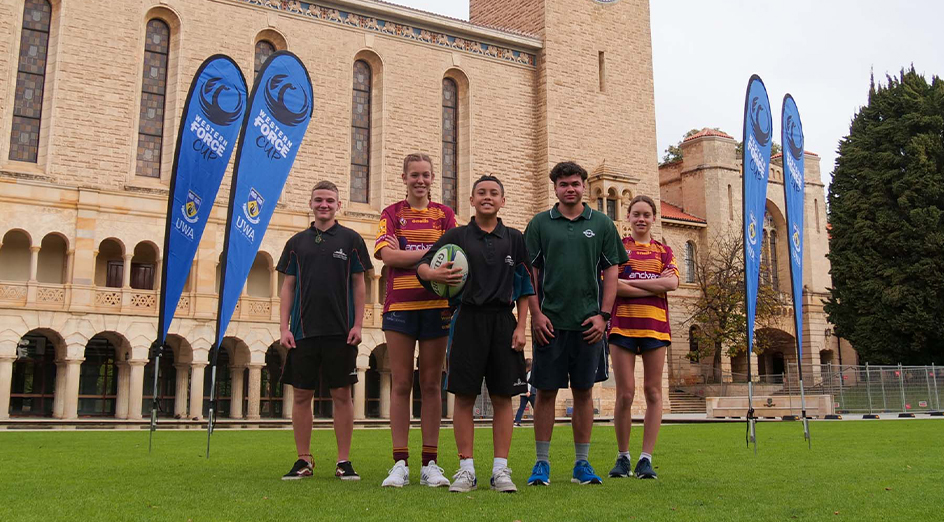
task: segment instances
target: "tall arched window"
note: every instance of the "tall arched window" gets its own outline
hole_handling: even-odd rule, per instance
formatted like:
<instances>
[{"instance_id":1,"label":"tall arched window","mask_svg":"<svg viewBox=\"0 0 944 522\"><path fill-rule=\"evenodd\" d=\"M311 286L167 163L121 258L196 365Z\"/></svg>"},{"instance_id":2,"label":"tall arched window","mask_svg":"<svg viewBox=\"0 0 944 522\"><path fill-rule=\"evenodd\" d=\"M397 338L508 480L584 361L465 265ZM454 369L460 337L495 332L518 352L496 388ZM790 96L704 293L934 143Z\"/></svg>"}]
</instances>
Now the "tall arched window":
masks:
<instances>
[{"instance_id":1,"label":"tall arched window","mask_svg":"<svg viewBox=\"0 0 944 522\"><path fill-rule=\"evenodd\" d=\"M695 276L695 246L693 241L688 241L686 244L686 259L685 257L686 268L685 283L694 283L696 279Z\"/></svg>"},{"instance_id":2,"label":"tall arched window","mask_svg":"<svg viewBox=\"0 0 944 522\"><path fill-rule=\"evenodd\" d=\"M49 2L42 0L26 0L24 8L13 110L13 120L10 141L9 160L37 163L39 140L50 25L52 10Z\"/></svg>"},{"instance_id":3,"label":"tall arched window","mask_svg":"<svg viewBox=\"0 0 944 522\"><path fill-rule=\"evenodd\" d=\"M777 244L778 236L776 230L771 229L769 235L770 265L772 285L775 290L780 290L779 277L779 266Z\"/></svg>"},{"instance_id":4,"label":"tall arched window","mask_svg":"<svg viewBox=\"0 0 944 522\"><path fill-rule=\"evenodd\" d=\"M351 198L352 202L369 203L370 177L371 119L371 68L365 60L358 60L354 63L353 72L352 136L351 165Z\"/></svg>"},{"instance_id":5,"label":"tall arched window","mask_svg":"<svg viewBox=\"0 0 944 522\"><path fill-rule=\"evenodd\" d=\"M729 216L729 221L734 219L733 196L732 185L728 184L727 187L728 204Z\"/></svg>"},{"instance_id":6,"label":"tall arched window","mask_svg":"<svg viewBox=\"0 0 944 522\"><path fill-rule=\"evenodd\" d=\"M260 40L255 44L254 61L254 77L258 76L258 74L262 66L270 56L276 52L276 48L274 44L266 40Z\"/></svg>"},{"instance_id":7,"label":"tall arched window","mask_svg":"<svg viewBox=\"0 0 944 522\"><path fill-rule=\"evenodd\" d=\"M136 175L146 177L159 178L161 170L161 153L163 141L164 118L170 39L170 28L164 21L155 18L148 21L146 28L145 53L144 57L142 89L140 109L136 167Z\"/></svg>"},{"instance_id":8,"label":"tall arched window","mask_svg":"<svg viewBox=\"0 0 944 522\"><path fill-rule=\"evenodd\" d=\"M450 78L444 78L442 82L442 163L443 203L450 206L453 210L457 210L458 194L458 89L456 82Z\"/></svg>"}]
</instances>

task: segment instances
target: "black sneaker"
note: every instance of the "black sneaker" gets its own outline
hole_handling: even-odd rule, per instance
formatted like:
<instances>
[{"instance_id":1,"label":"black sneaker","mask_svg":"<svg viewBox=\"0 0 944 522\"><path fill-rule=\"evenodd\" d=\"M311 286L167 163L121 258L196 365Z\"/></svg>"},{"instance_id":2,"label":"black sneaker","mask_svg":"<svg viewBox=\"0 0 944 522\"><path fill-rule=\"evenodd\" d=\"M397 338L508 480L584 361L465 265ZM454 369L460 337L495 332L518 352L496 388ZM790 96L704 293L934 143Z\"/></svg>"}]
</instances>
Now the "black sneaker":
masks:
<instances>
[{"instance_id":1,"label":"black sneaker","mask_svg":"<svg viewBox=\"0 0 944 522\"><path fill-rule=\"evenodd\" d=\"M627 456L618 456L614 467L610 470L609 475L610 478L624 478L633 476L630 460Z\"/></svg>"},{"instance_id":2,"label":"black sneaker","mask_svg":"<svg viewBox=\"0 0 944 522\"><path fill-rule=\"evenodd\" d=\"M304 478L310 478L313 474L313 464L310 463L302 459L298 459L295 463L290 472L282 476L282 480L296 480Z\"/></svg>"},{"instance_id":3,"label":"black sneaker","mask_svg":"<svg viewBox=\"0 0 944 522\"><path fill-rule=\"evenodd\" d=\"M637 478L642 479L657 479L657 474L653 469L649 458L641 458L637 463L634 473Z\"/></svg>"},{"instance_id":4,"label":"black sneaker","mask_svg":"<svg viewBox=\"0 0 944 522\"><path fill-rule=\"evenodd\" d=\"M360 480L360 476L356 473L350 461L345 461L337 463L335 476L344 481L356 481Z\"/></svg>"}]
</instances>

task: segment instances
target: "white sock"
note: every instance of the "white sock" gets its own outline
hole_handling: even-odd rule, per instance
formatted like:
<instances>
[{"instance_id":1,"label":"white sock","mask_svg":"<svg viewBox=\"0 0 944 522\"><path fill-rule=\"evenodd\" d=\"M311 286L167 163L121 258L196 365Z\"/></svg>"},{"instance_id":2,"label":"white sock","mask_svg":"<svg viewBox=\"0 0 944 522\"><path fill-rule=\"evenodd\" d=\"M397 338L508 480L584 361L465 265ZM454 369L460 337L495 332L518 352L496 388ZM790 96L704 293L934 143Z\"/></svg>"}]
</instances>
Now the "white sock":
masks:
<instances>
[{"instance_id":1,"label":"white sock","mask_svg":"<svg viewBox=\"0 0 944 522\"><path fill-rule=\"evenodd\" d=\"M467 459L460 459L459 463L460 465L460 470L466 470L474 474L475 472L473 460L471 457Z\"/></svg>"},{"instance_id":2,"label":"white sock","mask_svg":"<svg viewBox=\"0 0 944 522\"><path fill-rule=\"evenodd\" d=\"M651 464L652 460L652 455L648 453L642 452L640 455L640 460L644 459L648 459L650 462Z\"/></svg>"},{"instance_id":3,"label":"white sock","mask_svg":"<svg viewBox=\"0 0 944 522\"><path fill-rule=\"evenodd\" d=\"M631 455L629 451L619 451L618 454L618 458L624 457L628 460L631 460Z\"/></svg>"},{"instance_id":4,"label":"white sock","mask_svg":"<svg viewBox=\"0 0 944 522\"><path fill-rule=\"evenodd\" d=\"M493 461L493 465L492 474L494 475L502 469L507 467L507 458L499 458L495 457Z\"/></svg>"}]
</instances>

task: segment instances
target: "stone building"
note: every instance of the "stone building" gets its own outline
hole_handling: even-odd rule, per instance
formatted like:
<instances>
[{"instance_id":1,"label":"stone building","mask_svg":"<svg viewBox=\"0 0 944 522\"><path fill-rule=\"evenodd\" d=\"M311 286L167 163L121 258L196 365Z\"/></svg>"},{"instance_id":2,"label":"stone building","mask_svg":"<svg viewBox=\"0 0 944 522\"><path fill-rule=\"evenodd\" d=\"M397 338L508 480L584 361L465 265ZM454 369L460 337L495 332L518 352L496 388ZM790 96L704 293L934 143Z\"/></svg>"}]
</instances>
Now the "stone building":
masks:
<instances>
[{"instance_id":1,"label":"stone building","mask_svg":"<svg viewBox=\"0 0 944 522\"><path fill-rule=\"evenodd\" d=\"M702 249L711 249L721 236L741 235L742 188L740 159L736 153L737 143L732 137L722 132L707 128L683 140L681 145L682 160L660 166L659 172L664 240L674 249L681 272L680 288L669 299L674 342L669 355L670 386L675 387L703 383L711 377L746 381L747 361L744 352L732 358L726 355L714 361L693 361L688 355L690 351L698 351L690 333L699 326L690 322L691 312L686 303L697 296L699 291L694 274L696 259ZM808 151L805 155L803 322L803 365L805 381L812 382L831 364L857 364L857 354L846 341L834 336L823 309L830 284L824 186L820 178L820 157ZM784 372L796 375L797 358L788 247L789 236L785 218L782 155L778 154L772 157L763 229L762 278L781 294L782 312L769 327L758 329L758 335L767 335L771 345L763 354L750 356L753 372L764 382L781 389Z\"/></svg>"},{"instance_id":2,"label":"stone building","mask_svg":"<svg viewBox=\"0 0 944 522\"><path fill-rule=\"evenodd\" d=\"M0 0L0 81L0 329L0 418L25 416L141 418L148 407L154 368L147 351L155 336L166 204L177 126L191 77L204 58L219 52L233 57L250 83L267 55L285 48L300 56L312 76L315 98L314 117L222 345L219 376L223 415L252 419L287 415L291 391L277 383L284 351L278 344L278 275L273 266L287 238L309 224L307 201L314 182L328 178L342 187L340 220L372 242L381 208L401 198L400 159L413 150L431 153L437 177L433 197L455 207L461 222L471 215L465 200L473 178L486 173L500 175L508 190L504 221L519 228L555 200L546 172L558 161L572 158L594 172L590 189L614 218L622 213L617 203L637 193L658 195L651 42L647 0L471 0L471 23L374 0L125 0L117 3L88 0ZM163 415L194 419L205 415L210 351L229 183L224 181L169 333L173 353L161 360L159 391ZM379 267L369 278L369 300L354 392L357 417L385 417L388 411L389 375L379 317L385 280ZM325 389L315 405L317 415L331 415Z\"/></svg>"}]
</instances>

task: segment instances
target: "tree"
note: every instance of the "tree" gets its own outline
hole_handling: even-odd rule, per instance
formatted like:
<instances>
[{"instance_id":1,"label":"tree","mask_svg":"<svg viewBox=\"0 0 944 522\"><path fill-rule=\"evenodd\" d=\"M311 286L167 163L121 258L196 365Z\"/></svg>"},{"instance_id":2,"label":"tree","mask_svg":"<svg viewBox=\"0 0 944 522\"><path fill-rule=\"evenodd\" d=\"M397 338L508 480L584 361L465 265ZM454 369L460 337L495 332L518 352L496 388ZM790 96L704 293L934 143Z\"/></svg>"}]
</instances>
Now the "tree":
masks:
<instances>
[{"instance_id":1,"label":"tree","mask_svg":"<svg viewBox=\"0 0 944 522\"><path fill-rule=\"evenodd\" d=\"M709 245L697 253L695 263L695 282L699 290L697 298L686 301L687 311L691 314L687 322L697 326L693 333L698 350L689 354L692 359L712 359L714 368L720 369L721 355L735 356L746 351L747 347L744 275L744 259L742 234L737 230L722 233ZM784 305L780 299L780 294L761 278L755 317L755 331L774 324ZM760 354L767 348L768 340L765 336L754 335L754 352ZM762 270L769 269L762 265Z\"/></svg>"},{"instance_id":2,"label":"tree","mask_svg":"<svg viewBox=\"0 0 944 522\"><path fill-rule=\"evenodd\" d=\"M698 129L691 129L690 131L686 132L681 140L675 145L670 145L666 150L660 165L663 165L680 161L683 159L683 155L681 145L685 139L701 131Z\"/></svg>"},{"instance_id":3,"label":"tree","mask_svg":"<svg viewBox=\"0 0 944 522\"><path fill-rule=\"evenodd\" d=\"M771 141L771 157L772 157L782 152L782 146L776 141ZM735 156L737 160L741 160L743 152L743 141L737 141Z\"/></svg>"},{"instance_id":4,"label":"tree","mask_svg":"<svg viewBox=\"0 0 944 522\"><path fill-rule=\"evenodd\" d=\"M934 76L930 84L912 68L876 87L873 78L867 105L854 116L848 136L842 139L829 193L830 253L833 289L825 309L837 335L850 341L862 360L874 363L941 364L944 352L944 153L944 81Z\"/></svg>"}]
</instances>

